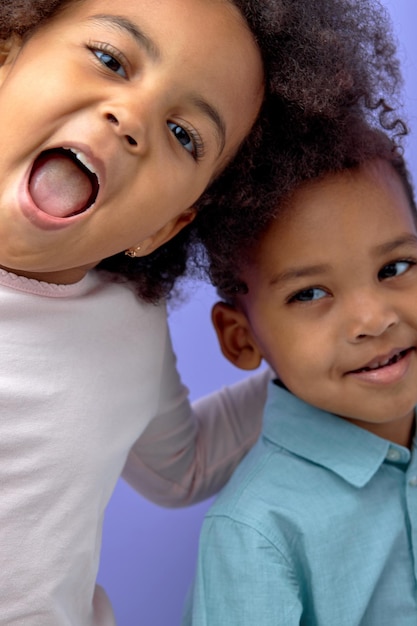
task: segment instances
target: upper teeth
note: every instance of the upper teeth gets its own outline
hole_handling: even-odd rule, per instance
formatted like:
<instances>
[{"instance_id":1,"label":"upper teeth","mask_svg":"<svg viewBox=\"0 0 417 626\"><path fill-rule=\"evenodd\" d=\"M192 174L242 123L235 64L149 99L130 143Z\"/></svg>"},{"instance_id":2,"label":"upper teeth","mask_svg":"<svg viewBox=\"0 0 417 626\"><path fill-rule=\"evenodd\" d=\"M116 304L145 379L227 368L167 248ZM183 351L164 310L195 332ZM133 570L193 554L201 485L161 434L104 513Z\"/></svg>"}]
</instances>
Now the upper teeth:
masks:
<instances>
[{"instance_id":1,"label":"upper teeth","mask_svg":"<svg viewBox=\"0 0 417 626\"><path fill-rule=\"evenodd\" d=\"M371 370L386 366L390 363L393 363L397 361L400 355L401 354L397 354L392 357L386 359L374 365L367 366L365 369Z\"/></svg>"},{"instance_id":2,"label":"upper teeth","mask_svg":"<svg viewBox=\"0 0 417 626\"><path fill-rule=\"evenodd\" d=\"M375 365L369 366L369 369L376 369L380 367L382 367L388 364L390 360L391 359L386 359L386 360Z\"/></svg>"},{"instance_id":3,"label":"upper teeth","mask_svg":"<svg viewBox=\"0 0 417 626\"><path fill-rule=\"evenodd\" d=\"M73 153L80 162L92 173L98 177L98 174L93 165L89 160L86 155L82 152L74 149L72 148L68 148L69 151Z\"/></svg>"}]
</instances>

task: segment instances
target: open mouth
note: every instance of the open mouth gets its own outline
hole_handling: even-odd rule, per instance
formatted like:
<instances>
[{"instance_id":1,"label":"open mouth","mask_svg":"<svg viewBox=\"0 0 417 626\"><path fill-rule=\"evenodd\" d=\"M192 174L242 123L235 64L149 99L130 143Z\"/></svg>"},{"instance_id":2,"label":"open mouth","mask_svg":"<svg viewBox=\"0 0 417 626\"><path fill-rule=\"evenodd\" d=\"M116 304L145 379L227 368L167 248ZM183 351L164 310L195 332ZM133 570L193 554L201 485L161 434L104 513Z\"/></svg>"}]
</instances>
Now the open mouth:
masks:
<instances>
[{"instance_id":1,"label":"open mouth","mask_svg":"<svg viewBox=\"0 0 417 626\"><path fill-rule=\"evenodd\" d=\"M28 188L33 201L39 210L54 217L67 218L85 212L95 203L99 190L99 180L97 174L85 154L74 149L64 147L44 151L36 158L30 174Z\"/></svg>"},{"instance_id":2,"label":"open mouth","mask_svg":"<svg viewBox=\"0 0 417 626\"><path fill-rule=\"evenodd\" d=\"M352 371L351 373L357 373L368 372L380 369L394 364L403 359L411 350L411 348L398 352L391 357L386 359L379 362L372 363L371 365Z\"/></svg>"}]
</instances>

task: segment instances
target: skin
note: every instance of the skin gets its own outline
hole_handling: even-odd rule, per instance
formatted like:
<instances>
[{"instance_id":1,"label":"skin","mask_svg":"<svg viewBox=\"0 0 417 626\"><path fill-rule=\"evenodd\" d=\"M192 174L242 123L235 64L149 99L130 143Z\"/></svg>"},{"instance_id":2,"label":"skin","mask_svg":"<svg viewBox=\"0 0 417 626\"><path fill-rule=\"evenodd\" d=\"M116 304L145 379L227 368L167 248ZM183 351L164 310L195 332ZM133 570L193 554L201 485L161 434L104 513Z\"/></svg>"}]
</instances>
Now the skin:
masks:
<instances>
[{"instance_id":1,"label":"skin","mask_svg":"<svg viewBox=\"0 0 417 626\"><path fill-rule=\"evenodd\" d=\"M310 404L342 417L379 436L406 446L410 445L413 433L414 409L417 402L417 235L415 217L399 177L388 163L375 161L360 169L326 177L320 181L307 184L296 192L285 215L273 222L260 244L256 260L243 274L249 290L247 295L239 297L237 309L220 303L213 308L213 320L225 355L239 367L250 369L258 366L262 357L266 360L291 392ZM396 354L399 360L389 361Z\"/></svg>"},{"instance_id":2,"label":"skin","mask_svg":"<svg viewBox=\"0 0 417 626\"><path fill-rule=\"evenodd\" d=\"M263 75L260 54L246 23L233 4L220 0L127 0L119 4L109 0L84 0L73 3L38 30L23 44L17 40L6 42L3 51L4 63L0 69L0 134L2 138L0 196L0 266L19 274L50 282L67 283L78 281L101 260L123 250L141 245L139 254L148 254L173 236L194 217L193 205L215 175L223 169L249 131L258 113L263 95ZM35 159L44 150L57 147L72 147L83 152L99 174L100 188L95 204L86 212L70 217L53 217L38 209L28 191L28 180Z\"/></svg>"}]
</instances>

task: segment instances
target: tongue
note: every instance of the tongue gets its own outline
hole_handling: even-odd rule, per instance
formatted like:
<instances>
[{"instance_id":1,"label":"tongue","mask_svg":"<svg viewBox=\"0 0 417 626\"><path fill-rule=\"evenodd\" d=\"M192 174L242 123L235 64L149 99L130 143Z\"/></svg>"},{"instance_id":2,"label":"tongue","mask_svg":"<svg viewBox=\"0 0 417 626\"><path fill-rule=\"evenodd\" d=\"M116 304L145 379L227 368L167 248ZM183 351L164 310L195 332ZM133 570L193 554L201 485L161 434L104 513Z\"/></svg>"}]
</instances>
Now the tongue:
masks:
<instances>
[{"instance_id":1,"label":"tongue","mask_svg":"<svg viewBox=\"0 0 417 626\"><path fill-rule=\"evenodd\" d=\"M86 173L82 171L72 159L64 154L55 152L45 154L38 158L34 165L29 185L29 190L33 200L38 208L51 216L64 218L80 212L86 208L93 192L91 181Z\"/></svg>"}]
</instances>

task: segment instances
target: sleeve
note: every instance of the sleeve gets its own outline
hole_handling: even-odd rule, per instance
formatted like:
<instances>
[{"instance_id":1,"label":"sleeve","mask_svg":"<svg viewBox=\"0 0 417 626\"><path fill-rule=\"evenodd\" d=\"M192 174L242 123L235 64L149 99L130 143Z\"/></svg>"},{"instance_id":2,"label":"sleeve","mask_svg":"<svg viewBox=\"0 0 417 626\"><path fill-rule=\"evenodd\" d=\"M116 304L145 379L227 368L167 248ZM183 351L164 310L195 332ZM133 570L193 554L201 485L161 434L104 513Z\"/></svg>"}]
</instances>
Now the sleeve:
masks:
<instances>
[{"instance_id":1,"label":"sleeve","mask_svg":"<svg viewBox=\"0 0 417 626\"><path fill-rule=\"evenodd\" d=\"M183 506L198 502L213 495L227 482L235 467L256 441L260 433L264 403L271 374L269 370L265 370L241 382L212 394L190 405L188 398L188 391L182 384L176 368L176 361L168 334L166 353L161 381L161 395L157 413L130 451L123 474L129 484L147 498L162 506Z\"/></svg>"},{"instance_id":2,"label":"sleeve","mask_svg":"<svg viewBox=\"0 0 417 626\"><path fill-rule=\"evenodd\" d=\"M281 551L271 541L254 527L221 515L213 517L206 517L201 534L196 578L183 615L182 626L251 626L258 624L265 626L299 626L302 614L302 602L297 579L292 564L287 561Z\"/></svg>"}]
</instances>

